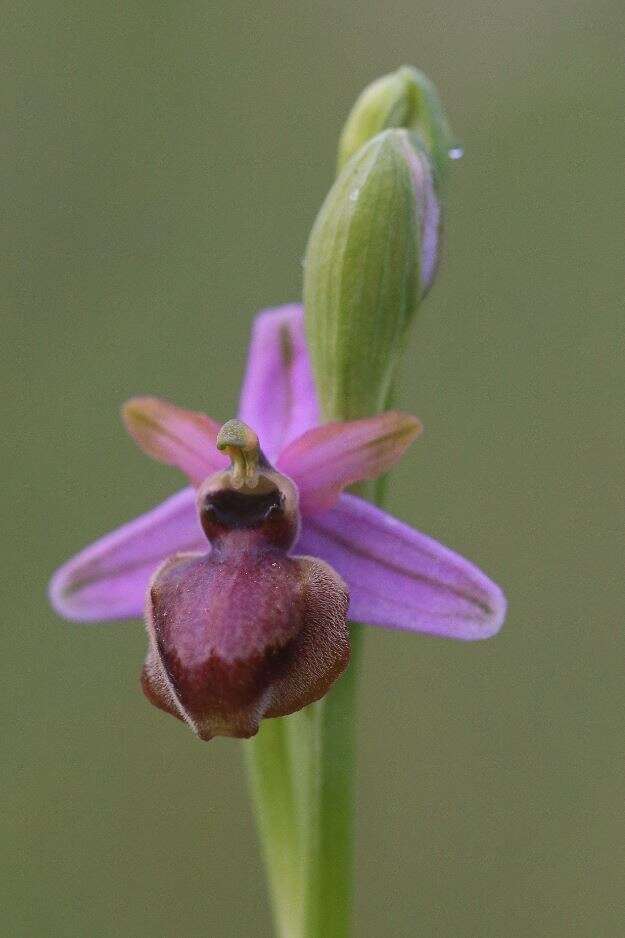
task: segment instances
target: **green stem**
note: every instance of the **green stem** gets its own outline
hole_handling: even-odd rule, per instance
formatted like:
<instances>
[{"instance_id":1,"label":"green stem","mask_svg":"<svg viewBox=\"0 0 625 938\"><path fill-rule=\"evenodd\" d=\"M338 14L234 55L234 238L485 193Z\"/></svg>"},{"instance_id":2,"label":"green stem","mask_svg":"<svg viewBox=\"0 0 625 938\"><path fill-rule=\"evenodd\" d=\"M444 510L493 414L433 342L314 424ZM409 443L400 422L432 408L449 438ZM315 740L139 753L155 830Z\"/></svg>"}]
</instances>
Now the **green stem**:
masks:
<instances>
[{"instance_id":1,"label":"green stem","mask_svg":"<svg viewBox=\"0 0 625 938\"><path fill-rule=\"evenodd\" d=\"M316 757L316 783L306 868L307 879L305 897L303 938L349 938L352 913L357 761L357 692L364 634L362 625L350 623L351 660L348 669L323 700L315 704L317 737L315 743ZM373 483L360 483L351 490L362 497L375 500L378 493Z\"/></svg>"},{"instance_id":2,"label":"green stem","mask_svg":"<svg viewBox=\"0 0 625 938\"><path fill-rule=\"evenodd\" d=\"M296 803L296 788L292 770L292 761L287 719L264 720L257 737L245 746L247 765L259 836L262 845L274 917L280 938L301 938L301 917L303 880L301 830Z\"/></svg>"},{"instance_id":3,"label":"green stem","mask_svg":"<svg viewBox=\"0 0 625 938\"><path fill-rule=\"evenodd\" d=\"M352 657L350 667L325 698L314 706L317 728L316 748L317 752L315 799L311 825L307 866L307 883L304 917L303 938L346 938L350 931L353 891L353 849L354 841L356 762L356 703L359 663L362 640L361 625L351 625Z\"/></svg>"}]
</instances>

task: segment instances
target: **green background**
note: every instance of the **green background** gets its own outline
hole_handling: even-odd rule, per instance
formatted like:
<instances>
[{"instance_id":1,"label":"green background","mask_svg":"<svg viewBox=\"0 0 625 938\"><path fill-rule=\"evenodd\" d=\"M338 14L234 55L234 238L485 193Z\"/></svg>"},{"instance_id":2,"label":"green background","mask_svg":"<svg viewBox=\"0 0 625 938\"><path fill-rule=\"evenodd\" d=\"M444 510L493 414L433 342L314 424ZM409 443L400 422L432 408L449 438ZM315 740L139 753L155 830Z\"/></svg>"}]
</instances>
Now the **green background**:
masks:
<instances>
[{"instance_id":1,"label":"green background","mask_svg":"<svg viewBox=\"0 0 625 938\"><path fill-rule=\"evenodd\" d=\"M369 80L407 61L424 69L436 81L467 156L452 169L444 263L411 337L398 402L421 417L427 430L393 478L390 509L473 559L504 585L510 600L510 618L498 639L474 646L376 630L368 635L362 688L356 936L506 938L517 936L617 936L623 934L625 857L623 555L622 177L622 7L618 1L310 3L21 1L2 5L2 179L3 581L3 769L2 934L9 936L260 936L271 933L238 741L198 742L175 721L149 707L137 685L146 641L139 621L88 627L61 622L46 606L45 584L54 567L91 539L152 505L181 484L177 474L142 457L122 431L117 408L130 394L156 393L227 419L234 410L254 310L298 297L306 235L331 180L338 132L355 96Z\"/></svg>"}]
</instances>

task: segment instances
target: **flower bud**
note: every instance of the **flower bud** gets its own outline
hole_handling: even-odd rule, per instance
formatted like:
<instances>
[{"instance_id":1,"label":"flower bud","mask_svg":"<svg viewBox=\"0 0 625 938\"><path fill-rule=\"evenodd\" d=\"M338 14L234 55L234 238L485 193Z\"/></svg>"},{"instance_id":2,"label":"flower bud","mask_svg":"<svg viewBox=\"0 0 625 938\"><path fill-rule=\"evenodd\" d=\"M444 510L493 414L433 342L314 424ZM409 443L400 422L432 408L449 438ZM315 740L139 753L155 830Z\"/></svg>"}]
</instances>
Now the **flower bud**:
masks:
<instances>
[{"instance_id":1,"label":"flower bud","mask_svg":"<svg viewBox=\"0 0 625 938\"><path fill-rule=\"evenodd\" d=\"M339 145L338 166L340 171L353 155L369 140L385 129L402 128L415 132L431 158L439 181L444 178L450 159L458 158L462 151L454 140L436 88L425 74L413 67L405 66L378 79L365 88L354 105L344 126Z\"/></svg>"},{"instance_id":2,"label":"flower bud","mask_svg":"<svg viewBox=\"0 0 625 938\"><path fill-rule=\"evenodd\" d=\"M255 433L239 421L229 421L220 431L216 444L232 457L233 468L210 476L199 488L197 499L200 521L211 546L207 553L180 553L169 558L154 574L148 592L146 619L150 645L142 676L143 689L151 703L186 722L204 741L218 735L248 738L256 733L262 718L288 715L321 698L347 666L350 651L346 620L349 597L343 581L325 562L313 558L292 556L289 552L299 532L298 492L293 482L270 466L260 450Z\"/></svg>"},{"instance_id":3,"label":"flower bud","mask_svg":"<svg viewBox=\"0 0 625 938\"><path fill-rule=\"evenodd\" d=\"M437 264L440 222L440 209L429 159L412 134L404 130L387 130L377 135L356 153L339 175L320 210L309 238L305 262L304 293L308 339L324 415L344 421L380 411L386 405L398 360L406 341L406 332L421 299L432 283Z\"/></svg>"}]
</instances>

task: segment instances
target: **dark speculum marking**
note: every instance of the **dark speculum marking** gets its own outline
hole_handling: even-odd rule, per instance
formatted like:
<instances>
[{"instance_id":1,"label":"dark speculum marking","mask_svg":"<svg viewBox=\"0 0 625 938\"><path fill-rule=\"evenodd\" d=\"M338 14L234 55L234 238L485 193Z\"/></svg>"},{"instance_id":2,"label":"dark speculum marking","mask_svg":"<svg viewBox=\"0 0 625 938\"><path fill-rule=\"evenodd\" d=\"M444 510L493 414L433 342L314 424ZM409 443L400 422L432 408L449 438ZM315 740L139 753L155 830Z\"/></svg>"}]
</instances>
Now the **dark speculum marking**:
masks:
<instances>
[{"instance_id":1,"label":"dark speculum marking","mask_svg":"<svg viewBox=\"0 0 625 938\"><path fill-rule=\"evenodd\" d=\"M226 489L210 494L207 498L204 505L204 511L225 527L237 529L255 527L261 525L273 514L282 511L284 498L277 488L266 493L260 494L252 494Z\"/></svg>"}]
</instances>

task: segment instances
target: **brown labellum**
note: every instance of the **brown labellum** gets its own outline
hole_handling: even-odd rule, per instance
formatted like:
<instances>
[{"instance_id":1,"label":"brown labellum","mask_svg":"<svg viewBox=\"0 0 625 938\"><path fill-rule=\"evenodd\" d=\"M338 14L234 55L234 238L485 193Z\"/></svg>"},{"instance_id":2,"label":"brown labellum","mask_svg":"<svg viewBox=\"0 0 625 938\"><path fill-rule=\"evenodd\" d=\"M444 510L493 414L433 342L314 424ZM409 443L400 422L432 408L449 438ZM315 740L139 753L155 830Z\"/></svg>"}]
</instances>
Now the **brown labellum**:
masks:
<instances>
[{"instance_id":1,"label":"brown labellum","mask_svg":"<svg viewBox=\"0 0 625 938\"><path fill-rule=\"evenodd\" d=\"M297 491L291 481L271 468L258 453L258 471L243 484L228 471L214 475L203 484L198 496L199 515L212 548L206 553L178 554L168 559L155 573L148 592L146 615L150 646L142 677L143 692L154 705L187 722L202 740L218 735L248 738L257 733L261 718L288 715L321 698L348 665L350 649L346 620L349 597L344 582L326 563L314 558L289 555L298 533Z\"/></svg>"}]
</instances>

